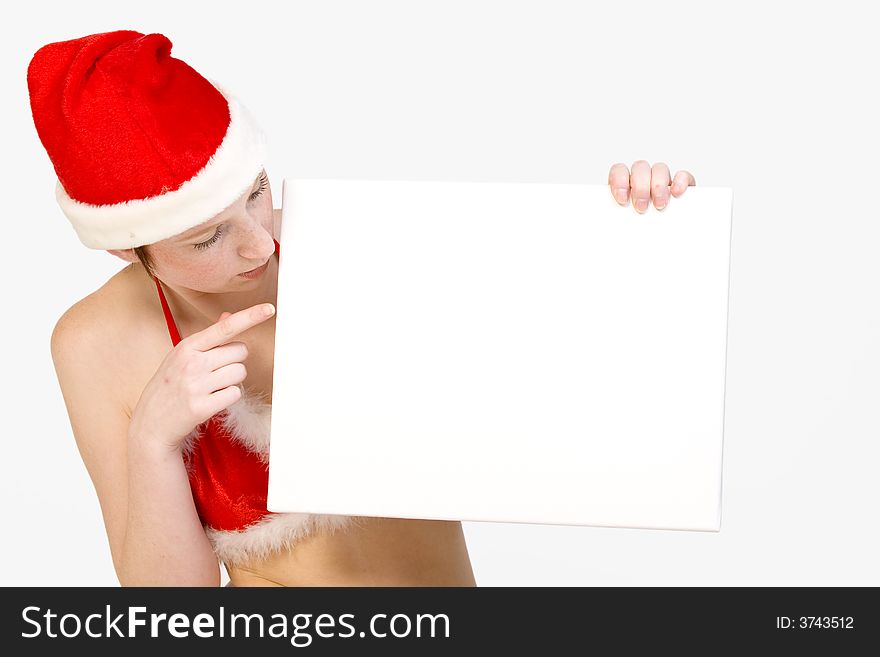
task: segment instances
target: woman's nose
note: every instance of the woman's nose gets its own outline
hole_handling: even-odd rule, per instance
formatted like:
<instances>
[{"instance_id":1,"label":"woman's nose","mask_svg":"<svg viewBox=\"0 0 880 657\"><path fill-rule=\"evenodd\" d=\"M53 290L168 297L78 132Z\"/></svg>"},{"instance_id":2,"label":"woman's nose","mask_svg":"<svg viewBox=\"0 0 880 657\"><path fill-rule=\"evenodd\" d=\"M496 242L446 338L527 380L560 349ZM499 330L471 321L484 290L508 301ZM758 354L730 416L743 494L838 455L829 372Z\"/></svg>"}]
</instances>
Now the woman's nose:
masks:
<instances>
[{"instance_id":1,"label":"woman's nose","mask_svg":"<svg viewBox=\"0 0 880 657\"><path fill-rule=\"evenodd\" d=\"M247 259L264 261L268 260L275 251L273 235L260 226L249 232L242 241L239 251L241 256Z\"/></svg>"}]
</instances>

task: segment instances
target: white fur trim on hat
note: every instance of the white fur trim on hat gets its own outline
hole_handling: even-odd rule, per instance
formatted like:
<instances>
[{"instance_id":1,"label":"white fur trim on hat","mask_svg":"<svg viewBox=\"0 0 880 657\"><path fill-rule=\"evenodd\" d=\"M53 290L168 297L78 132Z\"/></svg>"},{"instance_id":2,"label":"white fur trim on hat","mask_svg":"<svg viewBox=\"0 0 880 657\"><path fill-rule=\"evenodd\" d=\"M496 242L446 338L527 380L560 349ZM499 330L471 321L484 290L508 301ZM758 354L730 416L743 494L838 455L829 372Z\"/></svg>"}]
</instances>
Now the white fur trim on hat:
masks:
<instances>
[{"instance_id":1,"label":"white fur trim on hat","mask_svg":"<svg viewBox=\"0 0 880 657\"><path fill-rule=\"evenodd\" d=\"M263 167L267 149L265 135L246 108L214 81L209 80L227 100L230 114L230 122L224 139L203 169L176 190L152 197L107 205L95 205L81 202L70 198L58 180L56 187L56 199L83 243L88 247L96 249L126 249L153 243L175 236L210 219L230 206L251 186Z\"/></svg>"}]
</instances>

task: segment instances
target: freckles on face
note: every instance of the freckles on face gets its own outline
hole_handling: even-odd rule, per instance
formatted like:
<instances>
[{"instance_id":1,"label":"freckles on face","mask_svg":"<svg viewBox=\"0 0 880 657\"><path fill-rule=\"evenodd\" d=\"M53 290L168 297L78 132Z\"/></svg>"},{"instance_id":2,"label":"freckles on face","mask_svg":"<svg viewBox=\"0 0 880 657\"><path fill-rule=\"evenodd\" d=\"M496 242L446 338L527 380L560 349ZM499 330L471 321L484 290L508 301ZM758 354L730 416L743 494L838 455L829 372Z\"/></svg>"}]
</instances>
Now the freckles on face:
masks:
<instances>
[{"instance_id":1,"label":"freckles on face","mask_svg":"<svg viewBox=\"0 0 880 657\"><path fill-rule=\"evenodd\" d=\"M156 266L157 275L167 282L206 292L222 292L237 288L247 280L238 274L261 265L274 254L274 212L268 180L263 171L254 183L254 187L246 192L226 211L205 222L201 231L193 229L184 237L172 238L150 245L150 254Z\"/></svg>"},{"instance_id":2,"label":"freckles on face","mask_svg":"<svg viewBox=\"0 0 880 657\"><path fill-rule=\"evenodd\" d=\"M265 217L261 216L258 224L254 221L240 222L234 221L224 222L219 237L209 247L196 249L192 244L201 240L190 240L184 243L157 243L149 247L156 269L157 276L163 281L203 292L218 293L240 289L251 280L238 276L243 272L257 267L271 258L274 252L273 229L274 217L270 205Z\"/></svg>"},{"instance_id":3,"label":"freckles on face","mask_svg":"<svg viewBox=\"0 0 880 657\"><path fill-rule=\"evenodd\" d=\"M151 255L154 263L157 276L166 283L204 292L219 292L224 283L228 283L228 277L224 276L223 258L215 254L203 254L190 247L186 248L179 245L168 247L157 244L151 246Z\"/></svg>"},{"instance_id":4,"label":"freckles on face","mask_svg":"<svg viewBox=\"0 0 880 657\"><path fill-rule=\"evenodd\" d=\"M189 281L189 287L200 290L218 292L227 287L231 277L229 272L231 267L228 257L224 257L224 249L209 249L207 253L194 252L182 265Z\"/></svg>"}]
</instances>

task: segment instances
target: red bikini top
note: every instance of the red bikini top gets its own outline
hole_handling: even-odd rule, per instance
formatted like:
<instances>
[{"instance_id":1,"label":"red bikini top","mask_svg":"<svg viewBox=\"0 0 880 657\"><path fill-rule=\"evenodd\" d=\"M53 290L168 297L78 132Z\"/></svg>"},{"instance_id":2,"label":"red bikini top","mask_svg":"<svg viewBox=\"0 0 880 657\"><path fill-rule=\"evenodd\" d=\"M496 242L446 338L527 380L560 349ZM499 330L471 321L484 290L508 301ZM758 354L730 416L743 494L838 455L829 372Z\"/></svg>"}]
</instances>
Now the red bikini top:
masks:
<instances>
[{"instance_id":1,"label":"red bikini top","mask_svg":"<svg viewBox=\"0 0 880 657\"><path fill-rule=\"evenodd\" d=\"M223 420L224 410L196 427L192 435L191 449L185 449L183 454L187 469L195 506L202 523L216 530L229 531L240 531L271 513L266 507L268 484L268 466L259 453L244 446L248 442L236 440ZM172 342L176 347L181 338L159 281L154 278ZM280 254L280 244L275 239L275 253Z\"/></svg>"}]
</instances>

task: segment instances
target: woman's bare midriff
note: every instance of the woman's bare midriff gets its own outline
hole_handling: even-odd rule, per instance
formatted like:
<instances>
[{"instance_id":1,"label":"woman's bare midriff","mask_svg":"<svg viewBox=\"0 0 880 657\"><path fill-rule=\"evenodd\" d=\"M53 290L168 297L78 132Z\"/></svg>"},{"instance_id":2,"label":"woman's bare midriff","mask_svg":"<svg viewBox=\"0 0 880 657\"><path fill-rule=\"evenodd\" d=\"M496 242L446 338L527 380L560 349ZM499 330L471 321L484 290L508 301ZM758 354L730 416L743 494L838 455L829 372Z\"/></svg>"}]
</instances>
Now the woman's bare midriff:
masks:
<instances>
[{"instance_id":1,"label":"woman's bare midriff","mask_svg":"<svg viewBox=\"0 0 880 657\"><path fill-rule=\"evenodd\" d=\"M259 586L476 586L461 524L457 521L367 517L360 516L349 528L328 534L315 534L302 539L288 550L275 554L261 561L226 567L232 587ZM127 368L119 377L129 387L126 395L131 409L135 407L143 389L161 363L171 346L155 286L138 262L114 275L100 291L109 313L119 313L121 308L131 316L132 330L119 332L123 340L137 340L128 344L110 345L120 353L133 354L132 359L118 359ZM249 350L247 386L250 390L265 392L271 399L273 324L271 331L253 331L249 339L244 333L237 338L247 343ZM183 336L189 335L194 329L178 320L178 328Z\"/></svg>"},{"instance_id":2,"label":"woman's bare midriff","mask_svg":"<svg viewBox=\"0 0 880 657\"><path fill-rule=\"evenodd\" d=\"M227 567L232 587L257 586L472 586L476 585L460 521L451 521L360 517L350 529L329 535L321 534L308 537L291 548L258 563Z\"/></svg>"}]
</instances>

